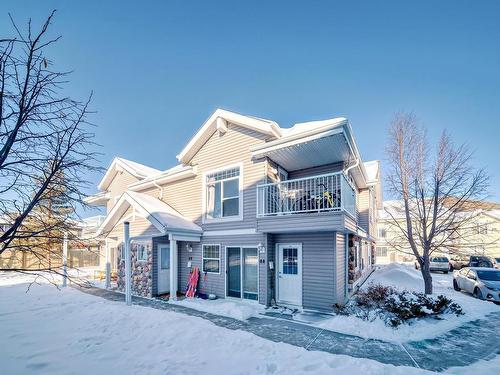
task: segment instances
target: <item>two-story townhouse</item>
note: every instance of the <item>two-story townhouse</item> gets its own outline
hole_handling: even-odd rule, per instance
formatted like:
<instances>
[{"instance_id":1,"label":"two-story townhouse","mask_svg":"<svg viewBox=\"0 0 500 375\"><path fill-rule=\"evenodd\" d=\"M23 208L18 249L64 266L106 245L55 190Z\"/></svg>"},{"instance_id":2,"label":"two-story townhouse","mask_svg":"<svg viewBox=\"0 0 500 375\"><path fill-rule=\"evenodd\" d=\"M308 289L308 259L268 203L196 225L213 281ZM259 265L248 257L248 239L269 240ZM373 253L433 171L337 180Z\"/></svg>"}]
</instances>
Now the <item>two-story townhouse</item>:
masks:
<instances>
[{"instance_id":1,"label":"two-story townhouse","mask_svg":"<svg viewBox=\"0 0 500 375\"><path fill-rule=\"evenodd\" d=\"M107 215L97 233L105 238L108 261L117 253L118 289L124 289L123 242L123 222L130 222L132 265L132 290L134 294L151 297L167 293L173 298L186 287L191 270L196 266L201 270L199 292L226 298L257 301L265 305L276 303L305 309L328 310L336 303L342 304L356 287L368 274L374 261L376 210L381 201L379 162L362 163L349 121L343 118L299 124L283 129L276 122L217 109L201 127L177 156L179 165L162 172L118 158L113 161L99 185L100 193L88 198L89 202L107 207Z\"/></svg>"}]
</instances>

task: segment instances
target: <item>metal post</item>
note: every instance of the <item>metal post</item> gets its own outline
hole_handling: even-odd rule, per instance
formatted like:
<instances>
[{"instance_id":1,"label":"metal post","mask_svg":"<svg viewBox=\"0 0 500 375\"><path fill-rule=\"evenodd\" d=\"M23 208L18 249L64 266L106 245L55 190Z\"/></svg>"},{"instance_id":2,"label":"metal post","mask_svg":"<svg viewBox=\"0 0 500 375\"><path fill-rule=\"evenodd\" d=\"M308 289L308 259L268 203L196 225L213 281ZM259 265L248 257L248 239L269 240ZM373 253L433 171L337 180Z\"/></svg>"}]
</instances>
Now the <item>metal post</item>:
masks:
<instances>
[{"instance_id":1,"label":"metal post","mask_svg":"<svg viewBox=\"0 0 500 375\"><path fill-rule=\"evenodd\" d=\"M106 262L106 277L105 281L106 289L110 289L111 284L110 283L110 274L111 270L110 257L111 257L109 244L107 239L105 242Z\"/></svg>"},{"instance_id":2,"label":"metal post","mask_svg":"<svg viewBox=\"0 0 500 375\"><path fill-rule=\"evenodd\" d=\"M172 235L170 235L170 300L177 300L177 245L176 240L173 239Z\"/></svg>"},{"instance_id":3,"label":"metal post","mask_svg":"<svg viewBox=\"0 0 500 375\"><path fill-rule=\"evenodd\" d=\"M68 244L68 237L67 232L64 233L63 246L63 281L62 286L65 287L67 286L67 264Z\"/></svg>"},{"instance_id":4,"label":"metal post","mask_svg":"<svg viewBox=\"0 0 500 375\"><path fill-rule=\"evenodd\" d=\"M126 304L130 306L132 302L131 293L131 262L130 245L129 222L124 222L124 245L125 267L125 290Z\"/></svg>"}]
</instances>

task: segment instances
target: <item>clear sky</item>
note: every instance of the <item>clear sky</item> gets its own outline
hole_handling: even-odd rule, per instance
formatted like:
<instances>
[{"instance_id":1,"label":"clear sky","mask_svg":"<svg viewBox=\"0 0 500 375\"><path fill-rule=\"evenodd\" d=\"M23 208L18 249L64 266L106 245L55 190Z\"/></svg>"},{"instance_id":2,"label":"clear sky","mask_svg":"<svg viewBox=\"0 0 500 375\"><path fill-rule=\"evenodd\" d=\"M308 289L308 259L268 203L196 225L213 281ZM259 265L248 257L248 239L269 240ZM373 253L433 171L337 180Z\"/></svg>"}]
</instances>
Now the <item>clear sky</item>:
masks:
<instances>
[{"instance_id":1,"label":"clear sky","mask_svg":"<svg viewBox=\"0 0 500 375\"><path fill-rule=\"evenodd\" d=\"M419 1L283 2L257 1L43 1L2 0L0 7L0 35L4 36L10 29L8 11L20 24L31 16L38 24L54 8L58 9L52 31L64 37L52 51L57 66L74 70L69 94L82 98L93 90L97 141L104 146L102 164L106 167L115 154L164 170L176 164L175 156L208 116L218 107L274 120L284 127L300 122L343 116L350 119L363 159L383 159L387 125L395 111L413 110L434 138L446 127L456 142L468 142L476 152L476 164L486 168L491 176L492 198L500 202L500 38L500 1ZM101 176L89 176L96 184Z\"/></svg>"}]
</instances>

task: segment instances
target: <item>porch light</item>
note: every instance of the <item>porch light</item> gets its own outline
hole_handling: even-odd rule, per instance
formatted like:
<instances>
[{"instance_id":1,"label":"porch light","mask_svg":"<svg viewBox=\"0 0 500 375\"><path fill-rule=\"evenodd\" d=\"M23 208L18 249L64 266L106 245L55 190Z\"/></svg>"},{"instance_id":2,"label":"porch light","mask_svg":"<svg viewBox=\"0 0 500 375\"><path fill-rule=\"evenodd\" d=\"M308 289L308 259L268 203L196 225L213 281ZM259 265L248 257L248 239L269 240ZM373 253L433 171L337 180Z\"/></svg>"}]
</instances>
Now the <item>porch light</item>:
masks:
<instances>
[{"instance_id":1,"label":"porch light","mask_svg":"<svg viewBox=\"0 0 500 375\"><path fill-rule=\"evenodd\" d=\"M257 247L259 251L259 253L260 253L264 254L266 250L264 245L260 242L257 246Z\"/></svg>"},{"instance_id":2,"label":"porch light","mask_svg":"<svg viewBox=\"0 0 500 375\"><path fill-rule=\"evenodd\" d=\"M190 243L187 243L186 246L186 248L188 252L192 252L193 251L192 246Z\"/></svg>"}]
</instances>

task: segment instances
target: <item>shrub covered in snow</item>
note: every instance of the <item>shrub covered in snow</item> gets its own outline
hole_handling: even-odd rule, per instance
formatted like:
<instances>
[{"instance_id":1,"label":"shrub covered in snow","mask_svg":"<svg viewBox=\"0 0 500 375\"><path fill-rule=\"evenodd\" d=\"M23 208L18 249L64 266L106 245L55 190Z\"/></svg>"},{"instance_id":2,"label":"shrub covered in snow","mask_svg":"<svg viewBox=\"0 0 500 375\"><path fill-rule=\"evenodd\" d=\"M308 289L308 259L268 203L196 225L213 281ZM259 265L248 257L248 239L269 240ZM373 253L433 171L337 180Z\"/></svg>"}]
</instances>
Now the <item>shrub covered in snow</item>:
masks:
<instances>
[{"instance_id":1,"label":"shrub covered in snow","mask_svg":"<svg viewBox=\"0 0 500 375\"><path fill-rule=\"evenodd\" d=\"M414 319L429 318L439 319L442 314L454 314L458 316L463 314L461 306L454 302L449 298L443 295L435 297L429 296L419 292L403 290L399 291L393 287L377 284L369 286L365 289L360 290L352 300L345 306L336 308L337 312L344 315L353 315L365 320L372 321L378 317L384 321L387 325L396 327L404 323L410 324Z\"/></svg>"}]
</instances>

